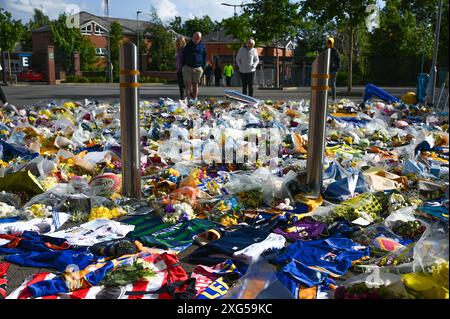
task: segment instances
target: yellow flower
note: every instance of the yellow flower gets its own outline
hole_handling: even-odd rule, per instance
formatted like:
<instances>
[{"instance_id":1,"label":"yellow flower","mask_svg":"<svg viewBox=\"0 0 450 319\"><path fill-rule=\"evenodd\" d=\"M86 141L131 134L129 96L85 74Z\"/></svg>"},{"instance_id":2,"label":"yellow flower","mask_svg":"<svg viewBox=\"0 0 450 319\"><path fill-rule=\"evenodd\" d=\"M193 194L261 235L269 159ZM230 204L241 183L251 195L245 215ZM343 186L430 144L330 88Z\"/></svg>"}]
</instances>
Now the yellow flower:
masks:
<instances>
[{"instance_id":1,"label":"yellow flower","mask_svg":"<svg viewBox=\"0 0 450 319\"><path fill-rule=\"evenodd\" d=\"M57 178L50 176L48 176L48 177L41 181L40 182L45 191L49 190L50 189L57 184L58 184L58 182Z\"/></svg>"},{"instance_id":2,"label":"yellow flower","mask_svg":"<svg viewBox=\"0 0 450 319\"><path fill-rule=\"evenodd\" d=\"M47 208L44 204L33 204L30 208L30 210L36 217L41 218L46 216Z\"/></svg>"},{"instance_id":3,"label":"yellow flower","mask_svg":"<svg viewBox=\"0 0 450 319\"><path fill-rule=\"evenodd\" d=\"M172 168L171 167L168 171L169 174L176 177L180 176L180 173L176 170Z\"/></svg>"},{"instance_id":4,"label":"yellow flower","mask_svg":"<svg viewBox=\"0 0 450 319\"><path fill-rule=\"evenodd\" d=\"M67 165L70 166L74 166L75 164L75 159L73 158L69 158L67 161Z\"/></svg>"},{"instance_id":5,"label":"yellow flower","mask_svg":"<svg viewBox=\"0 0 450 319\"><path fill-rule=\"evenodd\" d=\"M39 113L42 115L44 115L48 117L48 118L52 118L53 115L51 111L49 110L41 110Z\"/></svg>"},{"instance_id":6,"label":"yellow flower","mask_svg":"<svg viewBox=\"0 0 450 319\"><path fill-rule=\"evenodd\" d=\"M70 109L74 109L76 106L76 104L72 102L66 102L65 104L64 102L64 107Z\"/></svg>"},{"instance_id":7,"label":"yellow flower","mask_svg":"<svg viewBox=\"0 0 450 319\"><path fill-rule=\"evenodd\" d=\"M106 207L102 206L98 206L100 207L95 207L91 210L88 221L94 220L99 218L108 219L113 219L117 218L126 214L126 211L123 209L118 207L111 209L111 210Z\"/></svg>"},{"instance_id":8,"label":"yellow flower","mask_svg":"<svg viewBox=\"0 0 450 319\"><path fill-rule=\"evenodd\" d=\"M0 160L0 166L3 167L9 167L9 164L5 162L2 160Z\"/></svg>"},{"instance_id":9,"label":"yellow flower","mask_svg":"<svg viewBox=\"0 0 450 319\"><path fill-rule=\"evenodd\" d=\"M107 162L106 165L108 168L113 169L115 168L115 165L110 162Z\"/></svg>"},{"instance_id":10,"label":"yellow flower","mask_svg":"<svg viewBox=\"0 0 450 319\"><path fill-rule=\"evenodd\" d=\"M111 200L116 201L114 200L118 199L122 197L122 195L116 192L117 193L113 193L110 197Z\"/></svg>"}]
</instances>

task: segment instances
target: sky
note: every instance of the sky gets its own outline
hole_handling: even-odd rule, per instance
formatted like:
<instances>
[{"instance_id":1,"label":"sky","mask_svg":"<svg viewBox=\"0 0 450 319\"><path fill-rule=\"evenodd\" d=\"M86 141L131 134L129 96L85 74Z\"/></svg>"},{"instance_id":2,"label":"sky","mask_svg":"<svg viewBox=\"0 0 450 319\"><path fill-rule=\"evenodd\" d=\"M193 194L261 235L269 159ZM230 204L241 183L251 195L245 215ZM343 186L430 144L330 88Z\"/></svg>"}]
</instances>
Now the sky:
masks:
<instances>
[{"instance_id":1,"label":"sky","mask_svg":"<svg viewBox=\"0 0 450 319\"><path fill-rule=\"evenodd\" d=\"M154 6L159 16L163 22L167 22L171 20L176 16L181 16L183 20L208 15L214 20L221 20L232 16L234 12L233 7L220 5L224 2L232 4L237 4L246 3L252 1L232 0L110 0L110 16L119 18L136 19L136 12L141 10L140 20L150 19L150 12L151 6ZM52 18L57 18L58 15L66 11L71 12L71 6L76 5L82 11L86 11L93 14L103 16L104 14L104 0L0 0L0 7L12 13L14 19L19 19L26 23L31 18L34 8L38 8L42 9L44 13ZM377 0L378 4L382 6L382 0ZM237 14L241 10L237 8Z\"/></svg>"},{"instance_id":2,"label":"sky","mask_svg":"<svg viewBox=\"0 0 450 319\"><path fill-rule=\"evenodd\" d=\"M159 16L164 22L168 22L176 16L181 16L183 20L208 15L214 20L221 20L232 16L234 12L233 7L222 6L221 3L225 2L233 4L240 4L241 0L232 0L228 1L220 0L110 0L110 16L121 18L136 19L136 11L143 11L139 19L150 19L149 13L152 5L155 7ZM44 13L52 18L56 18L59 14L64 12L67 7L70 13L70 5L77 5L81 11L86 11L93 14L103 16L104 14L104 0L0 0L0 7L1 7L12 13L14 19L19 19L26 23L31 18L34 8L43 9Z\"/></svg>"}]
</instances>

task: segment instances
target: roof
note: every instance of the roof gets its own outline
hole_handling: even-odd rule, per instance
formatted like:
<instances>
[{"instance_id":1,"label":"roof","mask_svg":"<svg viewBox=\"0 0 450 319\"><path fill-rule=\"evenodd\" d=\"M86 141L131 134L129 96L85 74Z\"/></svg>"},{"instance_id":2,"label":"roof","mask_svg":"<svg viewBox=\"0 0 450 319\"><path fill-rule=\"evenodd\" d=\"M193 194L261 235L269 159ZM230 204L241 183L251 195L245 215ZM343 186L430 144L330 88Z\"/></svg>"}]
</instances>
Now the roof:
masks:
<instances>
[{"instance_id":1,"label":"roof","mask_svg":"<svg viewBox=\"0 0 450 319\"><path fill-rule=\"evenodd\" d=\"M207 34L203 35L202 39L203 43L237 43L241 42L239 40L234 38L230 35L225 34L225 30L217 30L219 31L214 31Z\"/></svg>"},{"instance_id":2,"label":"roof","mask_svg":"<svg viewBox=\"0 0 450 319\"><path fill-rule=\"evenodd\" d=\"M84 11L80 11L77 15L79 15L80 26L85 24L91 21L93 21L105 28L109 32L108 20L106 17L102 17L94 15ZM124 34L132 35L137 33L137 24L136 20L128 19L116 18L110 17L109 20L111 23L116 22L120 23L123 29ZM139 21L139 30L143 30L148 27L152 25L150 22L144 21ZM32 32L45 32L50 31L49 24L36 29Z\"/></svg>"},{"instance_id":3,"label":"roof","mask_svg":"<svg viewBox=\"0 0 450 319\"><path fill-rule=\"evenodd\" d=\"M209 33L205 35L203 35L202 39L203 43L223 43L232 44L241 43L241 41L237 39L233 38L233 36L225 34L225 30L220 30L218 31L214 31ZM278 46L280 48L285 48L293 44L292 41L288 40L281 40L283 41L279 41ZM262 44L261 43L260 47L275 47L275 40L272 45Z\"/></svg>"}]
</instances>

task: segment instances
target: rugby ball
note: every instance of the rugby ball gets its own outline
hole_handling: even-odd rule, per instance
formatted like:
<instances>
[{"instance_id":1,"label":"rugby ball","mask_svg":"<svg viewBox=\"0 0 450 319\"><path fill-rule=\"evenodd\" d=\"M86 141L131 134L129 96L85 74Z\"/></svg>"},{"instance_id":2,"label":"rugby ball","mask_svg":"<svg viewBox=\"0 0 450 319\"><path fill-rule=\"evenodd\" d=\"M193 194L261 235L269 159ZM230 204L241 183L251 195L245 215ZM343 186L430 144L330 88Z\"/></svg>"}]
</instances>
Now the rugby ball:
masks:
<instances>
[{"instance_id":1,"label":"rugby ball","mask_svg":"<svg viewBox=\"0 0 450 319\"><path fill-rule=\"evenodd\" d=\"M89 185L97 190L99 192L96 194L103 196L107 196L120 191L121 185L121 179L118 175L111 173L105 173L105 174L94 177L89 183Z\"/></svg>"}]
</instances>

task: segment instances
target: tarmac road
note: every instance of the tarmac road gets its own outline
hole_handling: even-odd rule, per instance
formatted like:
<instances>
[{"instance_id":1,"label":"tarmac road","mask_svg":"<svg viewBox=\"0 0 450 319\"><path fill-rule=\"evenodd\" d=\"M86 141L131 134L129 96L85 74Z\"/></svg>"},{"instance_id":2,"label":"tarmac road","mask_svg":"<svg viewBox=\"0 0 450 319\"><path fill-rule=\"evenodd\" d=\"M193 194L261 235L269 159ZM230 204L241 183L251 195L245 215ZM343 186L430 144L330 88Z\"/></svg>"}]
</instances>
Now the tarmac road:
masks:
<instances>
[{"instance_id":1,"label":"tarmac road","mask_svg":"<svg viewBox=\"0 0 450 319\"><path fill-rule=\"evenodd\" d=\"M120 92L118 84L61 84L59 85L17 84L2 87L10 103L19 107L23 107L40 101L57 100L76 100L93 99L106 102L118 102L120 97ZM300 88L289 88L285 90L263 89L255 89L255 97L261 99L283 100L296 99L310 99L310 87L302 87ZM141 99L145 100L158 99L161 97L168 97L174 99L178 99L178 85L143 84L140 90ZM349 98L356 103L361 103L364 90L364 87L354 87L352 93L347 93L347 88L341 87L337 89L338 98ZM202 86L200 89L200 98L216 97L217 98L224 98L224 87L206 87ZM415 87L386 87L385 90L396 96L400 97L407 92L411 91L415 92ZM233 87L234 90L240 91L240 87Z\"/></svg>"}]
</instances>

